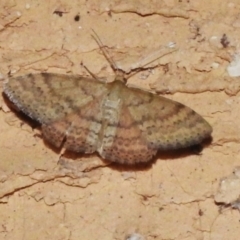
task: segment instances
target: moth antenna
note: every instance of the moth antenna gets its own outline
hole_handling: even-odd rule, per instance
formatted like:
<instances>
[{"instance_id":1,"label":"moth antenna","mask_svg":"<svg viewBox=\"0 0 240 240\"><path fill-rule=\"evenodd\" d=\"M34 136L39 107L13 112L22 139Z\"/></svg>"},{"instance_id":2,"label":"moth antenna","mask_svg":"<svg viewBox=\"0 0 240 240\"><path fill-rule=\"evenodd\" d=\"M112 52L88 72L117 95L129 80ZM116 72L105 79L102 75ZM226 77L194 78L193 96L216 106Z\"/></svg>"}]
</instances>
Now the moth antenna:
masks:
<instances>
[{"instance_id":1,"label":"moth antenna","mask_svg":"<svg viewBox=\"0 0 240 240\"><path fill-rule=\"evenodd\" d=\"M99 78L93 73L82 63L81 62L81 66L85 68L84 69L96 80L99 80Z\"/></svg>"},{"instance_id":2,"label":"moth antenna","mask_svg":"<svg viewBox=\"0 0 240 240\"><path fill-rule=\"evenodd\" d=\"M118 68L116 64L113 59L112 59L110 55L106 49L106 48L100 38L94 30L92 28L93 33L92 36L97 43L102 52L104 56L107 60L109 63L111 67L114 71L115 73L118 69Z\"/></svg>"},{"instance_id":3,"label":"moth antenna","mask_svg":"<svg viewBox=\"0 0 240 240\"><path fill-rule=\"evenodd\" d=\"M156 61L161 58L178 50L179 49L173 49L170 51L161 55L146 63L142 64L140 63L149 58L151 57L151 55L145 58L140 62L139 66L135 67L138 69L133 69L133 72L129 74L125 73L125 72L118 68L112 57L111 57L103 43L98 35L94 30L95 29L91 29L93 33L92 36L97 43L103 54L105 58L106 58L116 75L116 79L115 80L125 81L125 82L130 78L138 73L143 70L142 68ZM89 73L93 76L87 68L85 67ZM93 77L96 78L96 77L97 76Z\"/></svg>"}]
</instances>

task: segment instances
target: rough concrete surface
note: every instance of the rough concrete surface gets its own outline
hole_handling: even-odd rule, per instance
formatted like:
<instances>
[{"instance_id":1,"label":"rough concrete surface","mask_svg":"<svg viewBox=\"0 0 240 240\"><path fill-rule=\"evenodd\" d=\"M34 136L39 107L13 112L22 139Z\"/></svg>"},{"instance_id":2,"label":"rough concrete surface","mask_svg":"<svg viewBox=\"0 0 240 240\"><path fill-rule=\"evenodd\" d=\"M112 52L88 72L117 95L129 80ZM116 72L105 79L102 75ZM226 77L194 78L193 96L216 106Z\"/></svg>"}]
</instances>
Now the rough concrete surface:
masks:
<instances>
[{"instance_id":1,"label":"rough concrete surface","mask_svg":"<svg viewBox=\"0 0 240 240\"><path fill-rule=\"evenodd\" d=\"M1 97L0 127L0 239L8 240L63 239L75 240L80 239L88 240L101 239L107 240L136 239L218 240L225 239L238 240L240 235L239 190L231 187L231 197L227 197L226 184L222 190L223 180L232 173L240 164L239 148L240 144L239 108L240 100L240 80L238 76L238 57L240 53L240 2L236 0L184 1L165 1L143 0L139 1L95 0L52 1L42 0L0 0L0 71L1 85L8 75L17 76L28 73L47 72L88 75L81 62L97 76L112 79L113 72L91 35L94 28L119 68L127 72L136 67L148 56L161 56L168 47L170 53L153 62L143 71L128 79L128 85L158 93L187 105L203 116L213 127L212 142L205 145L202 152L198 154L188 151L179 151L168 153L159 153L154 162L146 167L130 167L114 165L104 161L96 154L90 155L64 155L44 142L41 137L41 131L27 118L10 110L8 101ZM233 182L240 185L235 173ZM177 51L171 52L171 46L175 47Z\"/></svg>"}]
</instances>

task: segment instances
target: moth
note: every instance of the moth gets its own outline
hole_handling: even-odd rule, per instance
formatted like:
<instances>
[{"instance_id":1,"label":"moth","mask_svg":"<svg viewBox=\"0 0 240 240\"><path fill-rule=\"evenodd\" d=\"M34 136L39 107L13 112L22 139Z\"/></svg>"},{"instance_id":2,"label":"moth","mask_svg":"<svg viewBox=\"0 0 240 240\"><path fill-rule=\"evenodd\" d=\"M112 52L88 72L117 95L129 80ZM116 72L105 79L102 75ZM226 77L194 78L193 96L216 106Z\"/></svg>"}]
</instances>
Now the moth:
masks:
<instances>
[{"instance_id":1,"label":"moth","mask_svg":"<svg viewBox=\"0 0 240 240\"><path fill-rule=\"evenodd\" d=\"M95 76L90 72L91 78L75 75L66 75L51 73L30 74L23 76L9 78L4 85L4 92L7 96L17 107L21 111L33 119L41 123L42 135L45 140L56 147L76 152L89 153L98 152L101 157L109 161L125 164L134 164L142 162L149 162L157 152L159 150L172 150L187 147L198 144L211 135L212 128L206 120L190 108L182 104L158 95L138 89L130 88L125 85L126 78L123 74L119 74L119 70L107 53L97 35L94 37L110 64L116 74L115 82L105 83L97 80Z\"/></svg>"}]
</instances>

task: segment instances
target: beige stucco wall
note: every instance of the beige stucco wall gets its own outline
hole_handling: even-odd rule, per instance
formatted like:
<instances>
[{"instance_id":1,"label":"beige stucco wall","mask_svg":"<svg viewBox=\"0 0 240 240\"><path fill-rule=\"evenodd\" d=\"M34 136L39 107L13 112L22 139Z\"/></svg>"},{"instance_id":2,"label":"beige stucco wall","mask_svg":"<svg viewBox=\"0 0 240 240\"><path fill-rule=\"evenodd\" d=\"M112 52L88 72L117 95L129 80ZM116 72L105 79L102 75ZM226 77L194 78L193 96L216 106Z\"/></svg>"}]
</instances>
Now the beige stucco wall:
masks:
<instances>
[{"instance_id":1,"label":"beige stucco wall","mask_svg":"<svg viewBox=\"0 0 240 240\"><path fill-rule=\"evenodd\" d=\"M1 86L9 73L14 76L44 71L68 74L88 74L80 65L82 61L96 76L112 78L113 72L91 36L93 29L97 32L119 67L127 71L146 56L154 53L161 54L165 46L175 43L177 51L163 57L151 64L152 69L141 73L129 79L128 84L160 93L170 93L165 96L187 105L203 116L213 127L213 139L210 145L206 145L201 154L184 153L174 152L158 156L157 160L147 168L129 167L109 165L102 161L97 154L60 158L60 152L55 151L42 140L40 130L32 127L22 116L18 116L10 110L5 100L1 97L0 129L0 239L18 240L49 239L84 239L88 240L103 239L126 239L129 234L138 233L146 240L161 239L201 240L239 239L239 211L216 205L214 196L219 192L218 186L222 178L231 174L235 167L240 165L240 129L239 125L240 81L238 77L230 77L226 69L233 59L233 55L239 53L240 37L240 1L217 1L153 1L149 0L135 1L108 1L92 0L86 1L0 0L0 68ZM76 14L80 16L79 21L75 21ZM221 42L225 33L227 40Z\"/></svg>"}]
</instances>

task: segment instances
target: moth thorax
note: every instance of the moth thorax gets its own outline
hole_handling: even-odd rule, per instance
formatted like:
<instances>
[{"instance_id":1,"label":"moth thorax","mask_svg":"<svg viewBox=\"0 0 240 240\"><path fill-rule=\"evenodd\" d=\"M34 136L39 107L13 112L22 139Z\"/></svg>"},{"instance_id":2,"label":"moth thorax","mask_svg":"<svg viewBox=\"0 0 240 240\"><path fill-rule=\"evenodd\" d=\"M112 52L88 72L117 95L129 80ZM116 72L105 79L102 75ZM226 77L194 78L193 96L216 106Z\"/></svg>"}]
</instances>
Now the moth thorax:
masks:
<instances>
[{"instance_id":1,"label":"moth thorax","mask_svg":"<svg viewBox=\"0 0 240 240\"><path fill-rule=\"evenodd\" d=\"M105 100L103 103L103 109L104 113L103 114L104 118L110 122L113 122L118 121L119 115L119 110L121 109L121 105L122 103L121 99L114 100L106 99Z\"/></svg>"}]
</instances>

